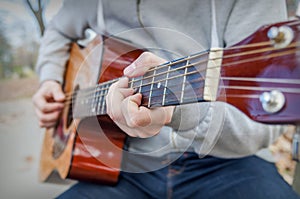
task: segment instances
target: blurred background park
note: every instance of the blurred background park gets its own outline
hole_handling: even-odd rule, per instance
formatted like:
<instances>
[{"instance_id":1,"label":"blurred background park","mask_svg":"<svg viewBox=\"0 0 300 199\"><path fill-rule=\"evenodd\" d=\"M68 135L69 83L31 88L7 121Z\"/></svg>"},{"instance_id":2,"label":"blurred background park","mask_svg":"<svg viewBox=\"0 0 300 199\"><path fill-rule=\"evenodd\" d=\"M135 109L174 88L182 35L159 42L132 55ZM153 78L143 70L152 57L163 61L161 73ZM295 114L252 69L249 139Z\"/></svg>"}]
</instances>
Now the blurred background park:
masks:
<instances>
[{"instance_id":1,"label":"blurred background park","mask_svg":"<svg viewBox=\"0 0 300 199\"><path fill-rule=\"evenodd\" d=\"M68 188L68 185L60 185L40 183L38 180L38 169L40 149L42 144L43 134L43 130L38 127L31 102L31 96L38 87L38 79L34 71L36 61L38 53L39 43L44 30L52 16L56 13L62 3L62 0L0 0L0 159L0 198L53 198L59 193ZM291 144L291 133L288 133L283 136L273 145L270 148L275 156L279 170L288 183L292 183L295 164L291 159L290 152ZM296 11L298 0L287 0L289 16L294 16Z\"/></svg>"}]
</instances>

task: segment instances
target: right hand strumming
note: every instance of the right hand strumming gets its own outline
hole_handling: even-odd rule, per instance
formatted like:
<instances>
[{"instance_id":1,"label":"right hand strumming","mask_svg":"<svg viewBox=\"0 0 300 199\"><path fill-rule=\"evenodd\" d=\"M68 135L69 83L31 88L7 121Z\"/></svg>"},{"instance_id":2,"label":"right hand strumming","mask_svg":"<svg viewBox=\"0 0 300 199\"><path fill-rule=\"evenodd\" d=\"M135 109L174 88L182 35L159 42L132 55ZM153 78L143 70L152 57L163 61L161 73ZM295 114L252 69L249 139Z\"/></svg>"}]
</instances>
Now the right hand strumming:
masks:
<instances>
[{"instance_id":1,"label":"right hand strumming","mask_svg":"<svg viewBox=\"0 0 300 199\"><path fill-rule=\"evenodd\" d=\"M62 90L61 84L53 80L48 80L44 82L43 82L40 87L34 95L32 99L35 108L35 112L38 118L40 127L43 127L48 128L53 127L56 123L63 108L64 107L65 95Z\"/></svg>"}]
</instances>

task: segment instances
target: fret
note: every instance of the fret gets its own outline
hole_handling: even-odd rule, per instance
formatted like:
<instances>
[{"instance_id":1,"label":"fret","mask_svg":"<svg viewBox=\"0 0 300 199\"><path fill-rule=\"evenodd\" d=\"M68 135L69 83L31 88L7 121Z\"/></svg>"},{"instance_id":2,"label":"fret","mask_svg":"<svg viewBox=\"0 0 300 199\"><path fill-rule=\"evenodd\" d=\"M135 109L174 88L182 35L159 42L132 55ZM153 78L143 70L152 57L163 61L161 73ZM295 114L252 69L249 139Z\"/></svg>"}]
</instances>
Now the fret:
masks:
<instances>
[{"instance_id":1,"label":"fret","mask_svg":"<svg viewBox=\"0 0 300 199\"><path fill-rule=\"evenodd\" d=\"M97 100L98 98L97 103L97 115L99 115L101 111L101 101L102 89L102 85L100 84L96 87L98 87L97 94Z\"/></svg>"},{"instance_id":2,"label":"fret","mask_svg":"<svg viewBox=\"0 0 300 199\"><path fill-rule=\"evenodd\" d=\"M110 84L106 84L104 87L103 92L101 98L102 103L101 104L101 114L105 114L106 112L106 103L105 98L108 92L108 87L109 89Z\"/></svg>"},{"instance_id":3,"label":"fret","mask_svg":"<svg viewBox=\"0 0 300 199\"><path fill-rule=\"evenodd\" d=\"M194 102L204 101L204 95L205 85L205 81L207 70L208 72L207 65L208 53L198 56L197 54L182 58L157 66L149 71L143 76L130 79L129 87L134 88L135 92L138 92L142 94L142 99L141 106L153 107L173 105L184 104ZM109 86L115 81L98 84L95 88L91 88L78 91L77 96L75 101L76 105L76 115L81 117L106 114L106 107L105 96L107 95ZM211 69L215 65L209 65Z\"/></svg>"},{"instance_id":4,"label":"fret","mask_svg":"<svg viewBox=\"0 0 300 199\"><path fill-rule=\"evenodd\" d=\"M131 83L130 84L130 88L133 88L135 92L136 93L140 93L142 84L142 76L138 76L140 77L137 77L130 79Z\"/></svg>"},{"instance_id":5,"label":"fret","mask_svg":"<svg viewBox=\"0 0 300 199\"><path fill-rule=\"evenodd\" d=\"M146 106L148 107L149 103L149 98L151 91L151 87L153 82L153 78L152 77L154 73L154 70L150 70L152 71L147 72L143 77L141 80L140 88L139 90L142 95L142 101L141 105Z\"/></svg>"},{"instance_id":6,"label":"fret","mask_svg":"<svg viewBox=\"0 0 300 199\"><path fill-rule=\"evenodd\" d=\"M96 101L95 99L95 113L98 114L99 100L99 87L97 84L95 94Z\"/></svg>"},{"instance_id":7,"label":"fret","mask_svg":"<svg viewBox=\"0 0 300 199\"><path fill-rule=\"evenodd\" d=\"M165 84L163 92L162 106L166 105L165 104L165 101L166 95L168 84L169 73L167 73L166 76L165 80ZM169 64L167 71L170 71L171 66Z\"/></svg>"},{"instance_id":8,"label":"fret","mask_svg":"<svg viewBox=\"0 0 300 199\"><path fill-rule=\"evenodd\" d=\"M134 86L135 78L133 76L133 78L129 80L131 82L129 88L133 88Z\"/></svg>"},{"instance_id":9,"label":"fret","mask_svg":"<svg viewBox=\"0 0 300 199\"><path fill-rule=\"evenodd\" d=\"M172 64L172 62L171 61L170 68L168 74L168 85L165 94L165 98L164 105L175 105L180 103L181 93L181 86L179 86L183 84L184 73L186 69L186 62L187 62L186 58L184 58L176 60L172 61L176 64ZM180 61L183 60L185 61Z\"/></svg>"},{"instance_id":10,"label":"fret","mask_svg":"<svg viewBox=\"0 0 300 199\"><path fill-rule=\"evenodd\" d=\"M141 93L142 91L143 82L143 78L141 76L140 78L140 82L139 80L140 83L138 87L139 87L138 92Z\"/></svg>"},{"instance_id":11,"label":"fret","mask_svg":"<svg viewBox=\"0 0 300 199\"><path fill-rule=\"evenodd\" d=\"M201 57L197 57L189 61L189 65L193 65L187 69L187 72L185 85L185 89L181 103L184 104L188 103L195 102L203 101L203 92L205 76L205 70L207 62L203 61L209 57L207 56L203 56Z\"/></svg>"},{"instance_id":12,"label":"fret","mask_svg":"<svg viewBox=\"0 0 300 199\"><path fill-rule=\"evenodd\" d=\"M101 107L101 99L102 89L101 91L102 87L101 85L97 85L97 90L98 88L97 93L97 115L101 114L100 113Z\"/></svg>"},{"instance_id":13,"label":"fret","mask_svg":"<svg viewBox=\"0 0 300 199\"><path fill-rule=\"evenodd\" d=\"M99 91L98 96L99 100L98 104L98 108L97 115L101 115L102 113L102 99L103 101L102 96L104 91L103 90L104 85L102 83L99 87Z\"/></svg>"},{"instance_id":14,"label":"fret","mask_svg":"<svg viewBox=\"0 0 300 199\"><path fill-rule=\"evenodd\" d=\"M148 100L149 98L148 103L148 108L150 108L151 104L151 100L153 88L154 80L156 73L157 65L153 71L153 75L152 73L153 77L151 78L152 80L151 81L149 95Z\"/></svg>"},{"instance_id":15,"label":"fret","mask_svg":"<svg viewBox=\"0 0 300 199\"><path fill-rule=\"evenodd\" d=\"M190 62L189 61L190 56L189 55L186 62L186 66L184 72L182 86L181 92L180 103L183 103L183 101L185 89L186 85L185 87L186 81L186 77L188 69L187 65L188 66Z\"/></svg>"},{"instance_id":16,"label":"fret","mask_svg":"<svg viewBox=\"0 0 300 199\"><path fill-rule=\"evenodd\" d=\"M151 108L152 107L162 106L163 98L164 98L164 94L165 86L166 88L165 82L167 78L168 73L168 69L169 67L167 63L156 67L155 71L155 75L153 77L153 85L152 89L151 102L149 102Z\"/></svg>"}]
</instances>

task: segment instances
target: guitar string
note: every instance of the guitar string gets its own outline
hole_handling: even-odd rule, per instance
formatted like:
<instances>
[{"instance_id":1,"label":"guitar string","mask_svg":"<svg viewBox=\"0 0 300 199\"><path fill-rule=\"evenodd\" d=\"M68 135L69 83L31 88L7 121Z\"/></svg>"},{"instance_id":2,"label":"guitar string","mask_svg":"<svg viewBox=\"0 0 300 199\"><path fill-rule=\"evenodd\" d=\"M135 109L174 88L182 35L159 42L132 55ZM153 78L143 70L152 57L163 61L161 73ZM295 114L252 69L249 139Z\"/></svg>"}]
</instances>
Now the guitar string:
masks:
<instances>
[{"instance_id":1,"label":"guitar string","mask_svg":"<svg viewBox=\"0 0 300 199\"><path fill-rule=\"evenodd\" d=\"M252 90L259 91L266 90L264 91L278 90L289 93L293 93L295 94L300 93L300 89L296 88L288 87L264 87L238 86L222 86L222 85L217 88L235 89L242 90ZM79 96L81 97L76 98L76 100L83 100L81 99L87 100L96 99L101 97L105 97L107 93L101 93L101 94L93 96L85 97ZM203 83L203 79L206 79L204 78L200 78L202 79L197 79L197 81L184 83L188 85L194 83ZM151 90L154 94L156 91L160 91L160 88L156 88ZM142 90L143 93L147 93L151 91L149 90ZM296 84L300 84L299 80ZM162 96L161 94L159 97ZM177 90L180 91L182 90ZM220 79L222 79L221 77ZM252 81L254 81L253 79ZM174 84L173 86L175 86ZM153 97L152 95L151 97ZM102 100L101 98L100 100ZM296 82L296 79L295 80Z\"/></svg>"},{"instance_id":2,"label":"guitar string","mask_svg":"<svg viewBox=\"0 0 300 199\"><path fill-rule=\"evenodd\" d=\"M147 72L150 72L159 69L177 64L183 62L198 58L204 55L209 55L209 52L213 52L226 51L237 49L248 48L258 47L272 45L273 47L270 47L257 50L243 52L241 53L237 53L218 58L203 60L205 63L210 60L214 60L227 58L236 57L234 56L249 55L255 53L264 52L274 50L279 50L287 48L296 47L300 42L296 42L292 43L284 48L279 49L274 47L272 44L272 42L268 41L264 42L262 42L251 44L236 46L226 48L214 49L198 54L199 53L189 56L173 61L162 64L155 67L150 68Z\"/></svg>"},{"instance_id":3,"label":"guitar string","mask_svg":"<svg viewBox=\"0 0 300 199\"><path fill-rule=\"evenodd\" d=\"M291 26L300 25L300 21L299 20L295 20L293 21L292 21L288 23L284 24L287 26Z\"/></svg>"},{"instance_id":4,"label":"guitar string","mask_svg":"<svg viewBox=\"0 0 300 199\"><path fill-rule=\"evenodd\" d=\"M283 79L279 80L266 78L247 78L237 77L239 78L231 77L220 77L221 80L227 80L246 81L253 81L269 83L276 83L295 84L299 84L299 80L297 79ZM109 88L108 86L106 89L102 89L99 91L92 94L94 95L80 95L80 99L84 99L93 98L95 99L106 95ZM180 77L182 75L177 75L179 76L173 76L172 79ZM193 71L195 72L190 72L188 75L195 73L197 73L197 71ZM144 89L143 92L147 92L149 91ZM76 94L71 97L76 98ZM133 89L136 89L138 87L133 87ZM73 100L70 98L66 100ZM160 81L156 82L154 83L160 83L158 82ZM189 81L190 83L192 82L190 81ZM205 80L204 78L203 80ZM77 99L79 99L78 97Z\"/></svg>"},{"instance_id":5,"label":"guitar string","mask_svg":"<svg viewBox=\"0 0 300 199\"><path fill-rule=\"evenodd\" d=\"M75 100L89 100L93 99L95 101L104 100L99 98L102 97L104 98L107 94L108 89L106 89L106 90L103 94L102 92L92 96L83 96L77 97L75 96L73 97L77 99ZM277 87L278 88L276 89L280 89L286 92L289 90L291 90L288 92L299 93L300 89L296 89L288 87L280 88ZM299 80L295 79L296 80L290 80L294 82L283 82L286 83L299 84ZM253 91L254 90L259 90L263 89L267 90L269 89L258 87L251 87ZM249 87L238 87L239 89L243 90L243 88L247 90L249 90ZM141 92L146 93L150 91L145 89ZM237 89L237 87L231 86L232 87L226 87L228 88ZM259 79L253 78L252 82L253 81L259 81ZM276 82L274 79L270 81L268 82ZM273 88L269 88L270 91L270 89L275 90L276 88L276 87ZM203 81L198 81L198 83L203 83ZM152 91L154 92L157 90L159 90L159 88L155 90ZM71 99L69 99L65 101L71 101ZM248 81L249 81L249 79L245 80ZM239 81L241 80L240 78ZM220 79L222 79L221 77ZM188 82L187 84L189 84Z\"/></svg>"},{"instance_id":6,"label":"guitar string","mask_svg":"<svg viewBox=\"0 0 300 199\"><path fill-rule=\"evenodd\" d=\"M271 83L275 83L275 82L280 83L284 83L291 84L289 83L298 84L299 82L299 80L297 80L285 79L280 82L278 80L270 79L265 79L253 78L253 81L262 81ZM102 91L105 91L109 89L109 85L106 85L106 88L98 87L97 87L92 90L94 91L89 93L85 92L85 96L94 97L99 97L99 93L102 94ZM231 78L231 80L242 81L249 81L249 78L235 77L235 79ZM168 78L169 79L172 79L177 78L181 76L188 75L195 73L197 73L200 71L195 71L187 74L179 75ZM159 83L159 82L167 80L167 79L161 79L157 81L137 86L140 87L148 85L155 83ZM69 98L73 98L76 97L76 93L73 93L75 94L69 96L66 100L72 100ZM82 93L84 92L81 92L81 98L83 98L84 97ZM264 59L267 57L259 57ZM90 94L93 94L93 96L90 96ZM250 61L249 59L248 61ZM222 80L222 77L221 78ZM227 78L228 80L228 77ZM105 94L106 96L106 93Z\"/></svg>"},{"instance_id":7,"label":"guitar string","mask_svg":"<svg viewBox=\"0 0 300 199\"><path fill-rule=\"evenodd\" d=\"M154 75L150 75L143 77L143 80L155 77L155 76L164 74L182 69L184 69L187 67L200 64L206 63L209 61L213 61L221 59L223 60L225 59L234 57L239 56L249 55L257 53L270 51L273 50L278 50L277 48L273 47L269 47L267 48L257 49L255 50L238 53L233 54L220 57L203 60L200 61L195 63L191 63L191 59L195 59L200 57L197 55L193 55L189 57L187 57L183 59L177 60L173 62L168 62L165 64L160 65L156 67L154 67L148 70L147 73L171 66L182 62L189 61L191 64L172 69L173 70L168 70ZM286 47L287 48L291 48L299 45L300 43L300 42L295 42ZM224 51L224 49L219 49L210 51L211 52L215 52ZM135 80L133 80L133 83L139 81L139 79ZM208 53L207 51L205 55L209 55L209 51ZM270 42L266 42L264 45L267 43L268 44L270 44ZM253 45L256 47L257 47L257 45ZM234 49L234 48L235 47L231 48Z\"/></svg>"},{"instance_id":8,"label":"guitar string","mask_svg":"<svg viewBox=\"0 0 300 199\"><path fill-rule=\"evenodd\" d=\"M181 69L183 69L188 68L188 67L197 65L207 63L207 61L213 61L221 59L223 60L234 57L239 56L249 55L264 52L269 51L274 49L274 47L268 47L270 48L265 48L251 51L247 52L238 53L230 55L228 55L221 57L214 58L212 59L202 60L198 62L189 64L187 65L176 68L153 75L149 75L145 77L143 77L143 81L147 79L149 79L161 75L172 72L177 71ZM288 48L286 49L291 48L298 46L299 43L297 42L296 44L296 42L287 47ZM139 81L139 79L129 82L132 83ZM153 69L156 70L158 69ZM224 66L223 64L222 66ZM148 70L147 72L149 72Z\"/></svg>"},{"instance_id":9,"label":"guitar string","mask_svg":"<svg viewBox=\"0 0 300 199\"><path fill-rule=\"evenodd\" d=\"M225 49L223 49L224 51L236 48L247 47L253 47L249 45L245 45L243 46L238 46ZM290 25L290 26L294 25L298 25L300 22L299 21L293 22L292 22L285 25ZM74 92L70 92L71 95L74 96ZM241 80L245 80L245 78L243 79L244 78L240 78L239 81ZM118 80L112 80L112 82L116 82ZM250 81L249 77L246 81ZM271 42L266 42L266 44L268 44ZM258 80L256 77L254 81L257 80ZM186 61L184 60L183 60L181 61ZM154 69L152 70L157 70L155 69ZM235 81L237 79L236 77ZM288 83L286 82L285 82L283 83ZM106 84L108 84L107 82Z\"/></svg>"},{"instance_id":10,"label":"guitar string","mask_svg":"<svg viewBox=\"0 0 300 199\"><path fill-rule=\"evenodd\" d=\"M239 46L235 46L224 49L224 48L217 49L213 49L210 51L206 51L200 54L191 55L181 59L165 63L161 65L157 66L159 68L152 67L154 68L150 68L147 72L149 72L166 67L183 62L192 60L193 59L199 58L200 56L207 55L211 52L227 51L236 49L249 48L265 46L273 44L269 41L266 42L263 42L251 44L243 45ZM204 61L208 61L209 59L207 60L202 60Z\"/></svg>"},{"instance_id":11,"label":"guitar string","mask_svg":"<svg viewBox=\"0 0 300 199\"><path fill-rule=\"evenodd\" d=\"M241 90L246 91L244 90L263 91L270 91L275 89L280 90L285 93L300 93L300 89L294 88L288 88L290 89L274 87L276 88L270 87L264 87L236 86L221 86L218 88L225 89L232 89ZM260 96L261 95L251 94L225 94L227 93L218 95L218 98L226 97L235 98L259 98ZM196 102L200 100L203 100L203 96L197 96L200 94L195 94L194 93L195 97L184 98L183 104L184 103L189 103ZM180 104L179 100L169 100L167 105L170 105L170 103ZM157 98L161 99L161 96L166 96L164 95L157 95L152 98L153 100ZM186 91L190 91L194 92L196 88L191 87ZM102 113L106 113L106 109L101 108L103 109L99 110ZM104 100L104 103L99 103L93 105L98 105L98 104L102 105L106 105ZM149 105L157 105L158 103L154 103ZM205 88L199 88L200 91L204 89ZM100 112L96 111L94 113L98 114ZM92 107L90 108L94 108L95 111L97 107ZM73 103L68 103L65 105L69 105ZM178 93L181 90L177 90ZM162 105L164 104L159 103L160 104ZM197 81L194 82L197 83ZM91 105L91 103L88 104Z\"/></svg>"},{"instance_id":12,"label":"guitar string","mask_svg":"<svg viewBox=\"0 0 300 199\"><path fill-rule=\"evenodd\" d=\"M205 55L208 55L208 51L204 51L204 52L189 56L189 57L184 58L170 62L167 62L163 64L158 66L155 68L151 68L146 72L150 72L154 70L160 69L164 67L169 67L171 65L178 64L178 63L193 59L198 58ZM224 51L234 49L248 48L252 47L256 47L269 45L272 43L269 41L265 42L262 42L251 44L237 46L231 47L225 49L221 49ZM120 78L112 80L102 83L100 84L103 84L117 81ZM91 91L94 88L90 88ZM214 52L217 52L215 49ZM72 94L72 92L69 93ZM66 94L68 94L67 92Z\"/></svg>"},{"instance_id":13,"label":"guitar string","mask_svg":"<svg viewBox=\"0 0 300 199\"><path fill-rule=\"evenodd\" d=\"M261 87L243 86L226 86L222 85L217 88L224 89L228 89L241 90L245 90L262 91L266 91L279 90L286 93L291 93L295 94L300 93L300 89L296 88L294 88L288 87L290 88L282 87ZM79 98L76 100L81 99L87 100L95 99L95 97L104 97L107 95L105 94L99 94L101 95L90 97L92 98ZM154 93L157 91L161 91L160 88L154 88L156 89L152 89L153 93ZM200 83L203 81L198 79L192 82L193 83ZM160 97L164 95L152 95L151 98L154 97ZM150 90L144 90L141 92L146 93L150 92ZM195 87L191 86L189 88L195 89ZM182 90L174 90L179 92ZM102 101L104 99L100 99L97 101L101 100ZM189 83L184 83L187 84L191 84ZM188 91L187 89L186 93Z\"/></svg>"},{"instance_id":14,"label":"guitar string","mask_svg":"<svg viewBox=\"0 0 300 199\"><path fill-rule=\"evenodd\" d=\"M245 62L255 61L261 59L266 59L270 58L275 57L286 55L294 52L294 50L292 51L290 51L278 53L273 54L273 55L257 57L255 59L251 59L251 58L247 60L235 62L236 63L228 63L228 65L244 63ZM110 89L108 88L104 88L104 89L100 87L95 87L93 92L89 94L94 94L95 92L99 92L104 91ZM202 71L197 70L199 71L194 71L186 74L182 74L168 78L170 79L177 78L181 76L188 75L189 75L193 73L197 73ZM151 82L141 85L139 85L139 87L149 85L153 83L157 83L162 81L166 81L168 79L161 79L155 82ZM115 81L110 81L110 83L117 81L118 80L113 80ZM284 83L288 83L292 80L288 80L289 81ZM272 80L273 83L277 81L273 80ZM85 93L87 95L90 93ZM71 97L72 95L68 96ZM82 91L82 90L80 91L83 93ZM256 77L255 79L257 79ZM280 81L282 80L278 80ZM281 82L277 82L279 83ZM293 83L292 81L291 83Z\"/></svg>"},{"instance_id":15,"label":"guitar string","mask_svg":"<svg viewBox=\"0 0 300 199\"><path fill-rule=\"evenodd\" d=\"M285 93L298 94L300 93L300 89L296 88L275 87L261 87L241 86L227 86L222 85L217 88L224 89L228 89L244 91L259 91L261 92L266 91L279 90ZM194 90L197 89L198 93L204 90L205 89L201 86L197 87L190 86L186 89L185 93L191 92L195 93L192 95L200 95ZM97 104L95 99L94 103L90 103L88 100L87 102L89 105L94 104L95 105L102 104L106 105L105 104L104 98L98 98ZM155 97L161 99L161 97L165 97L166 95L160 92L159 95L153 95L152 94L151 99L155 101ZM154 88L156 89L152 89L153 93L156 93L156 91L162 91L158 89L160 88ZM236 94L235 98L236 97L243 97L247 96L245 94L239 95ZM192 99L195 99L195 97L193 98L184 98L185 101L188 101ZM200 83L203 81L196 80L195 79L193 83ZM176 92L180 92L181 91L180 89L173 92L173 93L176 97ZM233 97L234 96L225 94L225 96L229 97ZM252 97L255 96L259 99L259 95L251 95ZM67 105L73 103L70 101L65 104ZM142 91L146 93L150 91ZM105 95L100 96L104 97ZM99 104L99 101L100 99L101 104L100 102ZM185 83L188 84L190 83Z\"/></svg>"},{"instance_id":16,"label":"guitar string","mask_svg":"<svg viewBox=\"0 0 300 199\"><path fill-rule=\"evenodd\" d=\"M297 79L291 79L287 80L287 79L277 81L274 79L269 80L268 78L260 78L262 79L256 78L252 78L252 82L253 81L260 81L278 83L286 83L299 84L299 80ZM250 90L248 89L255 90L262 90L279 89L277 88L269 88L251 87L226 87L229 88L243 90ZM264 56L258 58L260 59L263 58L276 57L289 54L294 52L296 51L289 51L288 53L284 52L280 53L276 53L268 57ZM251 78L239 78L239 77L235 79L231 77L229 78L232 80L243 80L247 81L251 80ZM293 88L289 88L290 90L289 92L295 93L299 93L300 91L296 89L293 90ZM286 89L287 88L281 88L281 90L286 90L283 92L288 92ZM91 96L94 97L101 97L101 94L100 96L95 95L97 96ZM197 73L199 71L194 71L194 73ZM113 82L116 80L112 80L109 82ZM108 86L105 90L104 88L105 91L108 90ZM249 59L251 60L246 60L248 61L253 60L255 59ZM104 96L107 94L102 94L104 98ZM176 78L177 76L175 77L170 77L172 78ZM229 77L225 77L224 79L228 78ZM244 94L243 96L245 96ZM222 80L222 77L221 78Z\"/></svg>"},{"instance_id":17,"label":"guitar string","mask_svg":"<svg viewBox=\"0 0 300 199\"><path fill-rule=\"evenodd\" d=\"M272 42L270 41L266 41L264 42L259 42L251 44L241 45L240 45L229 47L225 49L220 49L214 50L215 52L220 51L226 51L235 49L250 48L255 47L264 46L272 44ZM172 65L176 64L180 62L182 62L195 58L199 57L197 56L207 55L208 52L207 51L203 53L198 53L195 55L190 56L179 60L174 62L168 62L164 64L160 65L155 68L152 68L147 71L148 72L153 71L151 70L156 70L159 66L166 67L167 67L171 64ZM289 23L287 23L284 25L291 26L300 24L299 20L294 20L296 21L292 21ZM72 92L69 93L72 94Z\"/></svg>"},{"instance_id":18,"label":"guitar string","mask_svg":"<svg viewBox=\"0 0 300 199\"><path fill-rule=\"evenodd\" d=\"M204 63L207 63L207 60L204 60L204 61L193 63L189 65L186 65L181 67L175 68L169 71L165 71L161 73L156 74L155 76L153 75L147 76L143 78L143 80L155 77L156 76L164 74L175 71L182 69L184 69L186 67L192 66ZM247 52L243 53L237 53L236 57L237 56L246 55L260 52L269 51L275 48L265 48L263 49L262 49L251 51L247 54ZM296 44L296 42L286 47L286 49L290 48L295 47L297 46L298 42ZM232 55L224 56L223 59L230 58L235 56L235 54ZM135 80L131 80L134 82L130 82L128 83L133 83L141 80L139 79ZM220 59L222 58L216 58L212 59L208 59L211 60L215 60ZM223 64L222 66L224 66ZM156 68L155 70L157 70ZM147 72L149 72L148 70ZM108 83L110 83L109 81Z\"/></svg>"},{"instance_id":19,"label":"guitar string","mask_svg":"<svg viewBox=\"0 0 300 199\"><path fill-rule=\"evenodd\" d=\"M147 71L147 73L152 72L150 71L161 69L161 68L176 64L183 62L187 60L198 58L200 56L207 55L207 52L205 52L199 55L193 55L184 59L177 60L172 62L168 62L151 69ZM177 68L171 70L171 71L166 71L163 73L167 73L169 72L176 71L176 70L184 68L185 66ZM289 46L285 47L288 48L293 47L298 43L294 43ZM276 49L274 48L265 48L266 51L269 51L271 49ZM149 78L154 77L152 76L148 76L144 78L143 79L143 80ZM203 60L201 63L208 63L207 62L208 60ZM113 82L117 81L119 79L114 79L116 80L110 80ZM221 59L219 58L215 58L213 59L209 59L212 60ZM193 63L193 65L197 64L201 64L199 63L201 62L196 62L198 63ZM228 57L233 57L234 53L233 55L229 55ZM251 55L254 52L250 50ZM160 75L162 73L160 73L156 75ZM270 42L266 42L269 44L270 44ZM257 53L257 51L255 51L254 53ZM256 45L251 45L254 46L258 46ZM225 58L226 58L226 56L222 57ZM109 83L110 83L110 81L106 82ZM135 81L139 81L139 78L138 80ZM91 90L93 89L92 87ZM237 53L239 54L241 53ZM238 56L240 55L236 55Z\"/></svg>"}]
</instances>

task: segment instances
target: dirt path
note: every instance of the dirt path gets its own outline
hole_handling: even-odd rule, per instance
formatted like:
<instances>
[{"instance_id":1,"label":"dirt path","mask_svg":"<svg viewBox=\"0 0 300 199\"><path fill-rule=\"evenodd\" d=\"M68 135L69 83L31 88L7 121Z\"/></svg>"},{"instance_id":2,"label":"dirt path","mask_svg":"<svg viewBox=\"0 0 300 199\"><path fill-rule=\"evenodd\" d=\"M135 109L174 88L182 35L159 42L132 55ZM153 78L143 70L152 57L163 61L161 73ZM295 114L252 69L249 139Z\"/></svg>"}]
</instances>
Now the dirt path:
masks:
<instances>
[{"instance_id":1,"label":"dirt path","mask_svg":"<svg viewBox=\"0 0 300 199\"><path fill-rule=\"evenodd\" d=\"M0 155L1 159L0 170L0 198L10 198L14 199L21 198L27 199L31 198L53 198L65 190L68 186L57 185L45 183L40 183L38 179L38 171L40 148L42 143L43 135L42 130L38 127L36 117L35 117L31 101L31 96L37 87L37 81L36 77L31 79L23 79L19 81L9 81L1 82L0 87L1 94L0 99Z\"/></svg>"},{"instance_id":2,"label":"dirt path","mask_svg":"<svg viewBox=\"0 0 300 199\"><path fill-rule=\"evenodd\" d=\"M19 79L11 80L0 80L0 101L5 101L17 99L27 97L27 98L32 96L33 93L37 90L38 86L38 78L36 77L32 77L30 78Z\"/></svg>"}]
</instances>

